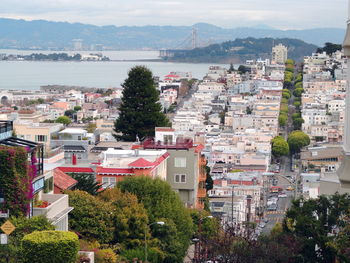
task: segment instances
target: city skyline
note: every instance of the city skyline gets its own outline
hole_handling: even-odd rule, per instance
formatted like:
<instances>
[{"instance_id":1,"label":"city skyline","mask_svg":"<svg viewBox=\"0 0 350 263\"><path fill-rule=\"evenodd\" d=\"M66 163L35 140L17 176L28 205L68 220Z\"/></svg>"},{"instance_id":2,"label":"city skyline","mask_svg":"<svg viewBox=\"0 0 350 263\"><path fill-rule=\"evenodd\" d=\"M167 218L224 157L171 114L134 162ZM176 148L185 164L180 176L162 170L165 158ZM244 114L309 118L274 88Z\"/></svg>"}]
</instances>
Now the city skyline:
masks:
<instances>
[{"instance_id":1,"label":"city skyline","mask_svg":"<svg viewBox=\"0 0 350 263\"><path fill-rule=\"evenodd\" d=\"M216 1L206 0L199 2L195 0L143 1L132 0L125 2L121 1L93 0L84 1L80 0L75 1L65 0L50 1L40 0L31 1L3 0L0 17L30 20L64 21L74 23L83 23L99 25L132 26L155 25L191 25L202 22L214 24L221 27L230 28L246 26L251 27L263 26L279 29L300 29L330 27L344 28L346 23L347 2L343 0L328 1L324 0L294 1L286 1L282 5L281 1L273 0L257 1L259 0L237 1L233 2L225 0Z\"/></svg>"}]
</instances>

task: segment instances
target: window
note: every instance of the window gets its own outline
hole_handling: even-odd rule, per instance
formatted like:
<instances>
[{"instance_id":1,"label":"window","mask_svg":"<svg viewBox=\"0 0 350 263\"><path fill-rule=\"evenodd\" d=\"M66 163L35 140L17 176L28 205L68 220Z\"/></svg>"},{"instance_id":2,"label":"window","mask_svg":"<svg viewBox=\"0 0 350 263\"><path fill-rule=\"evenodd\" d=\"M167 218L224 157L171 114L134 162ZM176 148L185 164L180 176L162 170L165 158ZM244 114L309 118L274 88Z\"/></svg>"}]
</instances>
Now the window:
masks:
<instances>
[{"instance_id":1,"label":"window","mask_svg":"<svg viewBox=\"0 0 350 263\"><path fill-rule=\"evenodd\" d=\"M116 178L114 177L102 177L102 187L105 188L114 188L116 185Z\"/></svg>"},{"instance_id":2,"label":"window","mask_svg":"<svg viewBox=\"0 0 350 263\"><path fill-rule=\"evenodd\" d=\"M176 174L175 177L175 182L178 183L186 183L186 175L182 174Z\"/></svg>"},{"instance_id":3,"label":"window","mask_svg":"<svg viewBox=\"0 0 350 263\"><path fill-rule=\"evenodd\" d=\"M174 162L174 166L177 167L186 167L186 158L182 157L175 157Z\"/></svg>"},{"instance_id":4,"label":"window","mask_svg":"<svg viewBox=\"0 0 350 263\"><path fill-rule=\"evenodd\" d=\"M45 135L36 135L35 137L35 141L38 142L46 142L47 140L47 136Z\"/></svg>"}]
</instances>

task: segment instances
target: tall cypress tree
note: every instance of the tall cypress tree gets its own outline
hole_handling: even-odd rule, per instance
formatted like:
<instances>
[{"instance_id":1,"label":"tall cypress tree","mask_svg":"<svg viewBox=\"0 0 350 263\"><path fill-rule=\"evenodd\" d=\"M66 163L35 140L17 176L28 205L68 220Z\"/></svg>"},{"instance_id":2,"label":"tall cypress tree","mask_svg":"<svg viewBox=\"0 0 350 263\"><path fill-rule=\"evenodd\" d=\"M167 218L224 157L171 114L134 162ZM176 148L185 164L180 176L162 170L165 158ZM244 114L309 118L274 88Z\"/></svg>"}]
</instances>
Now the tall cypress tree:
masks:
<instances>
[{"instance_id":1,"label":"tall cypress tree","mask_svg":"<svg viewBox=\"0 0 350 263\"><path fill-rule=\"evenodd\" d=\"M120 134L115 135L116 140L129 141L134 141L138 138L141 140L148 136L153 136L154 134L155 127L169 126L170 125L169 121L162 111L162 107L159 102L159 94L155 87L155 85L152 73L149 69L144 66L134 66L128 73L128 77L122 85L123 89L122 98L122 102L119 108L119 116L115 123L114 131Z\"/></svg>"}]
</instances>

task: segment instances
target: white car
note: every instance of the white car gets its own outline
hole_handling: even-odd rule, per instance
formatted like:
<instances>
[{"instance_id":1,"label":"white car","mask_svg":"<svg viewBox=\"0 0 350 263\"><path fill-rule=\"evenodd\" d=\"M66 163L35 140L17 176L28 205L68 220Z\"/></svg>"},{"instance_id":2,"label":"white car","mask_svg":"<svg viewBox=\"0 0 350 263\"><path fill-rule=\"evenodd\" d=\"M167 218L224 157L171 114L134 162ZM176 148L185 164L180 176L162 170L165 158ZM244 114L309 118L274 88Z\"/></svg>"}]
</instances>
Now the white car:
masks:
<instances>
[{"instance_id":1,"label":"white car","mask_svg":"<svg viewBox=\"0 0 350 263\"><path fill-rule=\"evenodd\" d=\"M283 193L281 194L279 194L278 197L281 198L287 198L287 194Z\"/></svg>"}]
</instances>

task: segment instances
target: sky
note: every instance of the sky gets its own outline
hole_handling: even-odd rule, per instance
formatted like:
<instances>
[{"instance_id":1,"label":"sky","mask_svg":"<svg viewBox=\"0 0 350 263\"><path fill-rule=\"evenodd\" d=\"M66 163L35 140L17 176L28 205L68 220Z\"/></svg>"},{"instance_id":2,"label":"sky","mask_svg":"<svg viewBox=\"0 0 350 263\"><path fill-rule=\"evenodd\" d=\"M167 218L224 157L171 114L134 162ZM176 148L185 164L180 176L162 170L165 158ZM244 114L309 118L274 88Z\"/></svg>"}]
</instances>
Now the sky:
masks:
<instances>
[{"instance_id":1,"label":"sky","mask_svg":"<svg viewBox=\"0 0 350 263\"><path fill-rule=\"evenodd\" d=\"M208 23L227 28L264 25L280 29L299 29L329 27L345 28L347 17L347 0L0 0L0 17L33 20L40 19L54 21L78 22L99 25L131 26L154 25L184 25L189 26L201 22Z\"/></svg>"}]
</instances>

